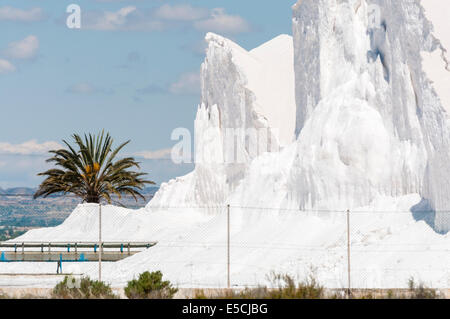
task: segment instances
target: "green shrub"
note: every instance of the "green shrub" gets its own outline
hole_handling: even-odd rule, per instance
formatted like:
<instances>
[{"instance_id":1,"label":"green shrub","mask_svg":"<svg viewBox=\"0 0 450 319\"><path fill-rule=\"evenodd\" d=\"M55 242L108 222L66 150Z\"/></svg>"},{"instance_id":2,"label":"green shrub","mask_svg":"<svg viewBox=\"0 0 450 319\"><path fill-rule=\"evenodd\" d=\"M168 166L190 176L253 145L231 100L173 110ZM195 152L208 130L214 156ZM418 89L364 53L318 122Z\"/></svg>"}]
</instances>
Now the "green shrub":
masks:
<instances>
[{"instance_id":1,"label":"green shrub","mask_svg":"<svg viewBox=\"0 0 450 319\"><path fill-rule=\"evenodd\" d=\"M325 298L324 288L320 286L312 274L305 280L297 284L291 276L287 275L281 275L273 274L268 278L277 288L272 289L265 287L251 288L247 288L240 292L235 291L231 289L214 294L213 292L209 298L216 299L321 299ZM194 299L206 299L208 298L205 293L202 289L196 292Z\"/></svg>"},{"instance_id":2,"label":"green shrub","mask_svg":"<svg viewBox=\"0 0 450 319\"><path fill-rule=\"evenodd\" d=\"M194 295L194 299L268 299L268 289L264 287L259 288L247 288L242 291L236 291L232 289L224 289L215 291L211 291L207 293L203 290L196 290Z\"/></svg>"},{"instance_id":3,"label":"green shrub","mask_svg":"<svg viewBox=\"0 0 450 319\"><path fill-rule=\"evenodd\" d=\"M319 299L324 298L324 288L319 285L317 281L313 275L309 275L305 280L297 284L296 284L294 279L288 275L278 275L272 274L272 280L274 283L278 283L278 289L272 290L269 293L269 299Z\"/></svg>"},{"instance_id":4,"label":"green shrub","mask_svg":"<svg viewBox=\"0 0 450 319\"><path fill-rule=\"evenodd\" d=\"M289 275L280 275L272 273L268 278L276 288L268 288L264 286L256 288L246 288L240 291L235 289L225 289L214 291L205 292L204 290L197 290L194 295L194 299L347 299L347 293L343 290L332 293L331 291L326 293L324 288L319 285L313 274L309 275L306 280L298 283ZM355 299L439 299L444 297L439 290L426 287L423 283L418 283L412 278L408 281L409 289L391 289L386 291L374 289L354 289L350 298Z\"/></svg>"},{"instance_id":5,"label":"green shrub","mask_svg":"<svg viewBox=\"0 0 450 319\"><path fill-rule=\"evenodd\" d=\"M423 283L417 284L413 277L408 282L408 289L390 289L386 291L382 291L378 293L374 292L375 293L370 292L365 294L361 294L359 293L351 297L357 299L437 299L441 298L440 292L438 290L426 287Z\"/></svg>"},{"instance_id":6,"label":"green shrub","mask_svg":"<svg viewBox=\"0 0 450 319\"><path fill-rule=\"evenodd\" d=\"M71 277L65 276L64 280L57 284L54 288L52 294L52 298L61 299L113 299L118 298L112 291L111 287L103 282L91 280L89 277L84 277L77 283L75 278Z\"/></svg>"},{"instance_id":7,"label":"green shrub","mask_svg":"<svg viewBox=\"0 0 450 319\"><path fill-rule=\"evenodd\" d=\"M3 293L5 292L0 291L0 300L3 299L47 299L43 296L35 295L28 293L17 296L13 296Z\"/></svg>"},{"instance_id":8,"label":"green shrub","mask_svg":"<svg viewBox=\"0 0 450 319\"><path fill-rule=\"evenodd\" d=\"M13 299L11 297L7 295L2 292L0 292L0 299Z\"/></svg>"},{"instance_id":9,"label":"green shrub","mask_svg":"<svg viewBox=\"0 0 450 319\"><path fill-rule=\"evenodd\" d=\"M432 289L427 287L422 283L416 284L414 278L410 278L408 283L409 289L409 299L439 299L440 297L438 292L436 289Z\"/></svg>"},{"instance_id":10,"label":"green shrub","mask_svg":"<svg viewBox=\"0 0 450 319\"><path fill-rule=\"evenodd\" d=\"M162 281L163 274L159 271L153 272L151 273L147 271L139 275L139 278L128 282L127 286L125 289L125 295L130 299L172 299L178 289L172 287L171 283L168 281Z\"/></svg>"}]
</instances>

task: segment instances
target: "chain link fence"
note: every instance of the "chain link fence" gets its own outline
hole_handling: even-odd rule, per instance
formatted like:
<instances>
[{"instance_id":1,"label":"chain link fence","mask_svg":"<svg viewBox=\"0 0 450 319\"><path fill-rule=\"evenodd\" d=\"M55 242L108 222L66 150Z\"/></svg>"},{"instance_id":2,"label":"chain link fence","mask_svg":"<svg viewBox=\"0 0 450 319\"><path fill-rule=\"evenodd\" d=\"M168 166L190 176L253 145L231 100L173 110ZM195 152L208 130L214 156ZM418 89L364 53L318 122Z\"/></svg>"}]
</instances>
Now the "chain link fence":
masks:
<instances>
[{"instance_id":1,"label":"chain link fence","mask_svg":"<svg viewBox=\"0 0 450 319\"><path fill-rule=\"evenodd\" d=\"M310 211L261 207L218 206L214 207L144 207L144 203L131 208L101 204L101 215L97 204L81 204L73 197L58 197L36 201L28 196L16 197L1 196L0 215L0 231L2 245L0 249L0 286L53 286L67 274L99 278L115 286L123 286L142 272L159 270L176 286L182 288L213 288L274 286L276 275L288 275L300 282L312 276L324 287L332 289L406 289L411 278L433 288L450 289L450 236L433 231L431 212L425 212L395 211L348 211L344 210ZM12 260L13 255L30 255L22 260ZM100 251L102 262L98 264ZM442 214L450 217L450 213Z\"/></svg>"}]
</instances>

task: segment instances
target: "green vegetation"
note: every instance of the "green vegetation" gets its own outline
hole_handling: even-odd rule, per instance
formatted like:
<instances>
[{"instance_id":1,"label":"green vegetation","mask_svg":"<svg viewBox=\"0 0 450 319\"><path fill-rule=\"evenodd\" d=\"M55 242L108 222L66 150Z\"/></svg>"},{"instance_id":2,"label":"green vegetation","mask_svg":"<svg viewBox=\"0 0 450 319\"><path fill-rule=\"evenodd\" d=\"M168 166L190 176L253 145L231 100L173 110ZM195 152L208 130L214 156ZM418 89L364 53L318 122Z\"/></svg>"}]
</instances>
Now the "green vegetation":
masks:
<instances>
[{"instance_id":1,"label":"green vegetation","mask_svg":"<svg viewBox=\"0 0 450 319\"><path fill-rule=\"evenodd\" d=\"M51 195L47 198L33 199L33 196L8 196L0 194L0 228L6 226L12 226L15 228L29 228L52 227L59 225L72 213L76 206L80 203L80 199L72 196L55 195ZM120 203L129 208L143 208L159 188L150 186L145 188L141 193L145 196L145 200L139 198L138 203L132 196L123 195ZM114 194L111 199L116 202L120 199Z\"/></svg>"},{"instance_id":2,"label":"green vegetation","mask_svg":"<svg viewBox=\"0 0 450 319\"><path fill-rule=\"evenodd\" d=\"M298 284L290 275L271 275L272 282L275 288L260 287L256 288L247 288L242 290L234 289L220 289L213 291L197 290L193 299L346 299L347 297L344 289L340 290L324 289L312 275ZM87 276L76 281L74 278L66 276L63 281L57 284L53 290L51 298L60 299L114 299L119 297L115 295L109 285L102 282L90 280ZM164 281L161 271L151 273L147 271L139 275L139 279L130 281L125 289L125 295L130 299L172 299L179 289L173 287L169 281ZM351 299L440 299L445 297L439 290L426 287L422 282L418 284L411 277L408 289L383 290L357 289L352 290ZM28 299L44 298L31 295L23 295L14 299ZM15 298L7 295L0 291L0 299L13 299Z\"/></svg>"},{"instance_id":3,"label":"green vegetation","mask_svg":"<svg viewBox=\"0 0 450 319\"><path fill-rule=\"evenodd\" d=\"M273 291L269 293L271 299L319 299L324 298L324 288L319 285L317 281L313 275L308 276L308 278L302 282L296 285L295 280L291 276L287 275L282 275L272 274L272 281L278 283L278 288Z\"/></svg>"},{"instance_id":4,"label":"green vegetation","mask_svg":"<svg viewBox=\"0 0 450 319\"><path fill-rule=\"evenodd\" d=\"M10 295L0 293L0 299L48 299L46 298L45 297L31 294L25 294L18 296L8 296Z\"/></svg>"},{"instance_id":5,"label":"green vegetation","mask_svg":"<svg viewBox=\"0 0 450 319\"><path fill-rule=\"evenodd\" d=\"M76 146L71 146L68 142L63 141L68 149L62 149L49 151L54 155L46 161L55 164L57 167L37 175L46 177L33 197L47 197L53 194L73 194L88 203L98 203L103 199L110 203L112 202L112 195L116 195L120 200L122 194L131 195L137 203L138 198L145 199L141 192L146 184L154 184L154 182L143 179L144 173L140 173L130 170L134 167L140 169L139 164L132 156L116 160L117 155L130 141L121 144L116 149L112 149L113 140L109 134L102 133L98 135L84 135L84 140L77 134L72 135Z\"/></svg>"},{"instance_id":6,"label":"green vegetation","mask_svg":"<svg viewBox=\"0 0 450 319\"><path fill-rule=\"evenodd\" d=\"M311 275L305 280L297 284L291 276L287 275L272 275L271 279L276 288L259 287L257 288L246 288L240 291L231 289L214 291L208 294L203 290L198 290L195 294L194 299L343 299L347 298L345 290L335 291L329 291L326 293L324 288L318 284L317 280ZM423 283L417 284L412 277L409 281L409 288L404 290L390 290L386 291L368 290L365 291L353 290L350 299L438 299L442 298L438 290L427 288Z\"/></svg>"},{"instance_id":7,"label":"green vegetation","mask_svg":"<svg viewBox=\"0 0 450 319\"><path fill-rule=\"evenodd\" d=\"M429 288L422 282L418 283L411 277L408 282L408 287L409 287L406 291L398 293L391 290L389 290L385 299L438 299L442 298L440 295L439 291L435 289Z\"/></svg>"},{"instance_id":8,"label":"green vegetation","mask_svg":"<svg viewBox=\"0 0 450 319\"><path fill-rule=\"evenodd\" d=\"M323 287L319 285L315 278L311 274L305 281L296 284L294 279L288 275L271 274L270 279L277 288L257 287L259 288L247 288L239 292L232 290L228 290L221 293L213 294L208 298L215 299L326 299ZM204 291L199 289L194 298L197 299L207 299Z\"/></svg>"},{"instance_id":9,"label":"green vegetation","mask_svg":"<svg viewBox=\"0 0 450 319\"><path fill-rule=\"evenodd\" d=\"M400 290L402 289L393 290L391 289L386 292L379 294L371 293L361 294L357 296L352 296L356 299L440 299L444 297L441 295L439 290L426 287L424 283L416 283L415 278L410 278L408 282L408 289Z\"/></svg>"},{"instance_id":10,"label":"green vegetation","mask_svg":"<svg viewBox=\"0 0 450 319\"><path fill-rule=\"evenodd\" d=\"M153 272L151 273L147 271L139 275L139 278L128 282L128 284L125 290L125 295L130 299L172 299L178 290L178 289L172 287L171 282L162 280L163 276L160 271Z\"/></svg>"},{"instance_id":11,"label":"green vegetation","mask_svg":"<svg viewBox=\"0 0 450 319\"><path fill-rule=\"evenodd\" d=\"M118 298L112 291L111 287L103 282L95 281L92 280L88 277L84 277L77 281L75 278L71 277L65 276L64 280L56 285L53 290L52 294L52 298L59 299L114 299Z\"/></svg>"},{"instance_id":12,"label":"green vegetation","mask_svg":"<svg viewBox=\"0 0 450 319\"><path fill-rule=\"evenodd\" d=\"M429 288L424 285L421 281L418 285L415 281L414 278L410 278L409 283L410 300L411 299L439 299L441 298L438 291L435 289Z\"/></svg>"},{"instance_id":13,"label":"green vegetation","mask_svg":"<svg viewBox=\"0 0 450 319\"><path fill-rule=\"evenodd\" d=\"M4 241L12 239L18 237L26 232L25 230L16 230L14 227L8 226L4 228L0 228L0 241Z\"/></svg>"},{"instance_id":14,"label":"green vegetation","mask_svg":"<svg viewBox=\"0 0 450 319\"><path fill-rule=\"evenodd\" d=\"M68 214L66 214L59 218L50 218L44 214L42 216L38 216L34 215L28 217L24 216L16 217L9 217L2 219L2 224L14 227L30 227L34 228L47 227L52 227L60 225L63 221L67 218Z\"/></svg>"}]
</instances>

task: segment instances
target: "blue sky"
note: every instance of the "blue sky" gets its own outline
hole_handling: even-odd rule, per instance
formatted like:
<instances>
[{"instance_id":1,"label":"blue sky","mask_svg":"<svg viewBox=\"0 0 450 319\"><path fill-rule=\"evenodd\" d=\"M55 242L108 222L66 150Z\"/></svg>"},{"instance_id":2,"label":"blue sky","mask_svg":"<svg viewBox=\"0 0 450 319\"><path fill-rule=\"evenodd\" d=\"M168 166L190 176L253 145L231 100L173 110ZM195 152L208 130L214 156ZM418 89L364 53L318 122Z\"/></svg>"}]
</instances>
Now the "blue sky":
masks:
<instances>
[{"instance_id":1,"label":"blue sky","mask_svg":"<svg viewBox=\"0 0 450 319\"><path fill-rule=\"evenodd\" d=\"M62 139L69 139L72 133L97 132L103 128L111 133L117 142L132 140L125 152L132 154L151 154L141 159L144 169L158 183L188 172L192 167L188 165L176 165L164 159L164 151L177 142L169 140L173 128L184 127L192 130L196 109L200 99L199 94L198 72L204 57L203 39L208 30L230 37L248 50L282 33L291 34L291 7L295 0L200 0L184 1L144 0L125 1L119 0L1 0L0 5L0 90L2 115L0 119L0 187L35 186L41 181L35 174L46 168L45 155L47 150L58 145ZM66 26L67 6L73 3L81 7L81 29L70 29Z\"/></svg>"}]
</instances>

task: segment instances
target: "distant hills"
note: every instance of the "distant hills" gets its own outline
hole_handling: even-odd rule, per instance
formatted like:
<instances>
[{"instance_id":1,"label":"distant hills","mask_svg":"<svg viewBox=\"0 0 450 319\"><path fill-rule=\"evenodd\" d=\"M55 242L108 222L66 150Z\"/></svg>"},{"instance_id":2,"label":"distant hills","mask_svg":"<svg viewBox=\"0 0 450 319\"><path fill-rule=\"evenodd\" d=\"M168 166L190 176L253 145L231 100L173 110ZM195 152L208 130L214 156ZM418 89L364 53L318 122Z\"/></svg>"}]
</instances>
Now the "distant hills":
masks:
<instances>
[{"instance_id":1,"label":"distant hills","mask_svg":"<svg viewBox=\"0 0 450 319\"><path fill-rule=\"evenodd\" d=\"M10 188L4 189L0 187L0 195L14 195L33 196L37 189L38 188L20 187ZM147 187L142 191L143 195L147 195L144 197L148 197L148 195L152 195L149 197L151 197L158 191L159 187L157 186L150 186L152 187ZM55 195L54 197L63 196L61 195Z\"/></svg>"},{"instance_id":2,"label":"distant hills","mask_svg":"<svg viewBox=\"0 0 450 319\"><path fill-rule=\"evenodd\" d=\"M10 195L32 195L36 192L37 188L20 187L3 189L3 188L0 187L0 194L3 195L7 194Z\"/></svg>"},{"instance_id":3,"label":"distant hills","mask_svg":"<svg viewBox=\"0 0 450 319\"><path fill-rule=\"evenodd\" d=\"M63 222L70 214L76 206L81 203L81 199L74 196L67 196L55 194L46 198L33 199L36 188L24 187L18 187L4 189L0 187L0 236L1 234L1 229L7 226L16 227L48 227L55 226ZM116 196L112 196L113 204L119 206L123 206L129 208L142 208L150 201L159 188L154 186L143 189L142 193L145 198L144 200L139 198L137 202L130 196L124 196L119 200Z\"/></svg>"}]
</instances>

